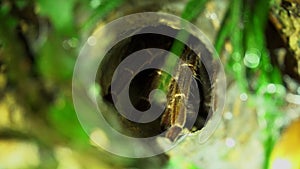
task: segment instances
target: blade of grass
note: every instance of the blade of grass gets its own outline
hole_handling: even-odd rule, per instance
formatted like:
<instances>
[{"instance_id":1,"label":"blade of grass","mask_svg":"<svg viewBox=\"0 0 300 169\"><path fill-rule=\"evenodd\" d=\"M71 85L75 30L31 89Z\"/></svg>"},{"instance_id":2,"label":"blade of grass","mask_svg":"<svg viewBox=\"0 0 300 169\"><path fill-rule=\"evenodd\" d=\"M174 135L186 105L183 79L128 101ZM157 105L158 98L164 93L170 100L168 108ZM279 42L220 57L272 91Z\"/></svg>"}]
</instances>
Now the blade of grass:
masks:
<instances>
[{"instance_id":1,"label":"blade of grass","mask_svg":"<svg viewBox=\"0 0 300 169\"><path fill-rule=\"evenodd\" d=\"M106 0L100 5L96 8L94 12L85 23L81 26L81 30L84 32L91 29L98 21L102 19L113 10L123 4L123 0Z\"/></svg>"},{"instance_id":2,"label":"blade of grass","mask_svg":"<svg viewBox=\"0 0 300 169\"><path fill-rule=\"evenodd\" d=\"M181 17L186 20L191 21L197 18L197 16L199 16L204 9L205 5L206 4L208 0L190 0L185 7L182 13Z\"/></svg>"},{"instance_id":3,"label":"blade of grass","mask_svg":"<svg viewBox=\"0 0 300 169\"><path fill-rule=\"evenodd\" d=\"M182 13L181 17L186 20L189 21L191 21L197 18L197 16L201 14L202 10L203 11L208 0L190 0L185 7ZM177 40L175 40L173 43L170 51L177 56L180 57L181 53L182 54L184 47L185 44ZM166 90L168 84L170 83L171 79L169 76L163 76L160 80L158 86L159 89ZM176 66L177 62L171 58L173 57L168 57L164 66L164 67L168 68L172 68L169 70L174 70ZM179 31L176 37L176 39L180 39L184 42L187 40L189 35L183 32L184 31Z\"/></svg>"},{"instance_id":4,"label":"blade of grass","mask_svg":"<svg viewBox=\"0 0 300 169\"><path fill-rule=\"evenodd\" d=\"M218 33L215 41L215 45L214 45L217 52L220 55L223 48L226 40L230 35L234 27L234 22L233 24L230 15L230 10L227 10L227 11L223 20L221 24L221 28Z\"/></svg>"},{"instance_id":5,"label":"blade of grass","mask_svg":"<svg viewBox=\"0 0 300 169\"><path fill-rule=\"evenodd\" d=\"M221 54L221 52L227 39L230 40L232 47L233 45L233 50L228 61L228 64L226 64L226 69L234 78L237 82L238 85L241 90L245 92L247 89L248 84L246 78L246 71L242 60L244 53L243 41L244 33L243 27L241 26L244 18L243 7L243 1L237 0L231 0L229 8L228 8L224 18L221 25L221 28L218 33L215 42L215 48L218 54Z\"/></svg>"},{"instance_id":6,"label":"blade of grass","mask_svg":"<svg viewBox=\"0 0 300 169\"><path fill-rule=\"evenodd\" d=\"M238 83L240 89L244 92L246 92L248 87L248 83L246 77L246 72L245 68L243 64L244 49L243 44L244 30L242 26L242 20L244 16L243 10L243 1L239 0L232 0L231 13L230 13L233 29L230 38L233 47L233 51L230 58L229 63L230 66L233 71L234 74L233 74Z\"/></svg>"},{"instance_id":7,"label":"blade of grass","mask_svg":"<svg viewBox=\"0 0 300 169\"><path fill-rule=\"evenodd\" d=\"M283 98L281 93L277 94L270 94L266 93L267 86L270 84L282 84L282 79L280 73L277 68L272 66L267 48L266 49L265 35L265 26L267 22L269 10L269 5L270 1L268 0L261 1L257 0L252 12L249 12L249 21L246 26L245 47L247 51L254 50L258 51L259 61L260 61L258 66L252 69L248 69L249 74L250 78L254 78L257 84L252 86L256 94L260 95L264 98L263 101L266 106L263 114L259 116L259 120L266 124L263 130L263 134L265 137L264 141L265 155L265 161L263 165L263 169L268 169L270 164L269 163L269 159L273 148L279 135L280 131L280 127L276 123L277 120L282 117L282 113L280 111L280 106L283 102ZM250 11L250 9L247 10Z\"/></svg>"}]
</instances>

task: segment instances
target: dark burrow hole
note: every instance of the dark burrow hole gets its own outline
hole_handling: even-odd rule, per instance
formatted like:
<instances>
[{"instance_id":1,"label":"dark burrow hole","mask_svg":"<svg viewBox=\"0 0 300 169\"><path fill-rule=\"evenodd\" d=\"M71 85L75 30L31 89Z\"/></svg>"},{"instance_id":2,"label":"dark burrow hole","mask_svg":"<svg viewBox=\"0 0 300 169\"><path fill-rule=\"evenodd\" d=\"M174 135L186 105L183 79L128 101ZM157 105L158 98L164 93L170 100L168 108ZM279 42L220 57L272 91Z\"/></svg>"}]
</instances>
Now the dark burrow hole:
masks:
<instances>
[{"instance_id":1,"label":"dark burrow hole","mask_svg":"<svg viewBox=\"0 0 300 169\"><path fill-rule=\"evenodd\" d=\"M102 89L101 91L101 95L104 99L106 104L114 105L111 92L111 83L113 74L117 67L126 57L135 52L143 49L152 48L157 48L169 51L174 41L174 38L160 34L146 33L134 35L119 42L113 47L109 51L105 56L100 65L97 76L98 82ZM169 76L168 74L162 73L158 73L159 70L153 69L148 69L138 73L130 83L130 87L129 91L130 101L137 110L144 111L150 109L149 97L149 93L153 90L158 88L158 80L162 76ZM105 112L104 116L107 120L113 126L112 122L110 122L110 116L116 116L122 127L115 127L116 130L126 135L134 137L150 137L159 135L165 130L160 126L161 116L152 122L146 123L137 123L129 120L114 111L109 112ZM206 121L209 116L208 113L211 108L210 104L206 104L211 101L212 86L208 74L203 65L201 62L201 66L196 65L198 73L194 75L197 80L197 83L199 87L199 93L201 98L201 102L197 118L193 128L197 130L201 129L205 124ZM192 41L196 42L200 46L202 50L207 50L203 53L209 53L204 44L194 37L190 35L188 41L188 42ZM172 32L172 34L177 35L178 30L165 26L157 26L161 29L165 29ZM120 81L120 90L122 90L126 79ZM193 51L192 50L194 56L198 56ZM184 45L186 50L188 46ZM129 73L125 71L121 73ZM146 29L152 29L147 27ZM122 75L118 76L122 78ZM146 30L141 30L142 32ZM101 110L101 105L99 107Z\"/></svg>"}]
</instances>

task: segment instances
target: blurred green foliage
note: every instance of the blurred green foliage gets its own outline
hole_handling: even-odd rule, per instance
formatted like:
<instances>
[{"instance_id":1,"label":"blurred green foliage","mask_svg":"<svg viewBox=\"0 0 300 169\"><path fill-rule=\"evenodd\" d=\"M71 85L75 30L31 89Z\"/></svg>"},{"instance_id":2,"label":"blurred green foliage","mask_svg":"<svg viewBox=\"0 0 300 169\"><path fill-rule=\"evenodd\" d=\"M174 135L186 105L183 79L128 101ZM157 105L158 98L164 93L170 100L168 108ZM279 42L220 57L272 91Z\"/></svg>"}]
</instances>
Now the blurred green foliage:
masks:
<instances>
[{"instance_id":1,"label":"blurred green foliage","mask_svg":"<svg viewBox=\"0 0 300 169\"><path fill-rule=\"evenodd\" d=\"M173 158L173 160L172 158L164 168L165 169L176 169L174 168L179 169L202 169L190 162L188 162L180 158Z\"/></svg>"},{"instance_id":2,"label":"blurred green foliage","mask_svg":"<svg viewBox=\"0 0 300 169\"><path fill-rule=\"evenodd\" d=\"M73 104L70 99L62 94L61 93L59 97L56 101L53 106L50 107L49 112L49 117L51 120L51 122L57 131L61 134L67 138L72 140L75 144L84 146L89 140L88 136L83 130L81 126L78 121L74 108Z\"/></svg>"},{"instance_id":3,"label":"blurred green foliage","mask_svg":"<svg viewBox=\"0 0 300 169\"><path fill-rule=\"evenodd\" d=\"M227 39L229 39L233 48L232 52L226 66L227 73L233 77L238 83L241 90L248 94L252 95L253 101L255 102L253 106L260 104L265 105L265 109L260 113L259 114L259 120L261 124L266 124L262 132L265 149L265 161L264 168L268 168L268 161L272 149L275 143L278 138L281 126L275 124L277 120L283 116L283 115L280 109L284 102L283 100L285 92L282 82L282 77L278 67L272 66L270 56L266 46L265 31L265 27L267 22L270 2L268 1L255 1L254 3L247 1L231 0L231 4L228 10L215 43L216 49L220 54ZM269 90L270 87L274 87L274 91ZM259 100L261 103L253 100Z\"/></svg>"},{"instance_id":4,"label":"blurred green foliage","mask_svg":"<svg viewBox=\"0 0 300 169\"><path fill-rule=\"evenodd\" d=\"M63 1L57 0L11 0L13 1L4 0L0 2L0 18L1 22L0 31L0 50L3 46L3 53L0 60L7 64L7 75L11 85L19 86L17 91L25 91L25 98L34 98L32 93L36 93L34 97L37 105L35 110L29 111L47 112L41 115L46 121L50 122L58 133L72 144L81 145L89 145L89 139L80 125L73 106L71 94L71 85L73 69L79 50L81 38L83 38L83 34L91 32L94 27L116 8L121 5L122 0L94 0L90 1L72 0ZM31 84L36 83L40 88L44 88L42 92ZM45 93L50 96L50 102L44 97ZM42 104L43 100L40 99L45 99L46 103Z\"/></svg>"},{"instance_id":5,"label":"blurred green foliage","mask_svg":"<svg viewBox=\"0 0 300 169\"><path fill-rule=\"evenodd\" d=\"M74 21L75 21L74 14L74 8L76 4L76 0L69 0L65 1L55 0L48 1L50 0L37 0L37 8L39 15L48 17L55 28L56 28L57 32L61 33L64 35L72 36L72 35L76 34Z\"/></svg>"}]
</instances>

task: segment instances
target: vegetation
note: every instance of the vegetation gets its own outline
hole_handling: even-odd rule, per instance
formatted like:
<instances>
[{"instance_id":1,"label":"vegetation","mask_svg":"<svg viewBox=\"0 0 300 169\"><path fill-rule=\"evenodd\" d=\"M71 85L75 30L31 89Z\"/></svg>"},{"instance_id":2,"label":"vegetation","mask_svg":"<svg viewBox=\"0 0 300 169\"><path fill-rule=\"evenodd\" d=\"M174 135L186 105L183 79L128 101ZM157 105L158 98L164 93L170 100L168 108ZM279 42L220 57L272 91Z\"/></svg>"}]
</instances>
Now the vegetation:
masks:
<instances>
[{"instance_id":1,"label":"vegetation","mask_svg":"<svg viewBox=\"0 0 300 169\"><path fill-rule=\"evenodd\" d=\"M4 100L8 94L12 95L16 100L17 105L24 108L27 120L25 127L12 131L29 137L51 149L57 144L65 145L67 141L72 149L89 149L89 139L80 126L72 103L71 88L73 68L81 46L86 38L100 22L104 23L109 20L111 15L122 9L122 5L133 2L122 0L69 0L65 1L55 0L1 0L0 5L0 75L4 77L5 82L0 80L0 100ZM269 11L270 1L264 0L247 1L243 0L230 0L229 5L214 43L216 50L220 56L225 58L225 68L227 76L238 84L240 90L248 95L251 103L254 107L259 100L265 106L263 110L259 110L258 121L264 126L261 134L265 150L265 159L264 169L269 167L268 161L271 152L280 134L281 126L276 124L276 120L282 118L281 108L284 104L285 87L284 87L281 73L277 66L271 63L270 55L266 45L265 30ZM181 17L193 23L205 8L209 0L189 0L182 11ZM139 163L132 159L123 159L115 156L117 162L113 164L118 168L134 166ZM171 160L165 168L173 168L178 165L178 161ZM2 132L8 128L7 126L2 127L0 122L0 141L2 138ZM106 157L103 161L109 166L112 162ZM193 164L186 164L187 168L198 168ZM231 45L231 50L225 50L226 43ZM175 43L172 50L181 49ZM45 164L37 167L47 168Z\"/></svg>"}]
</instances>

